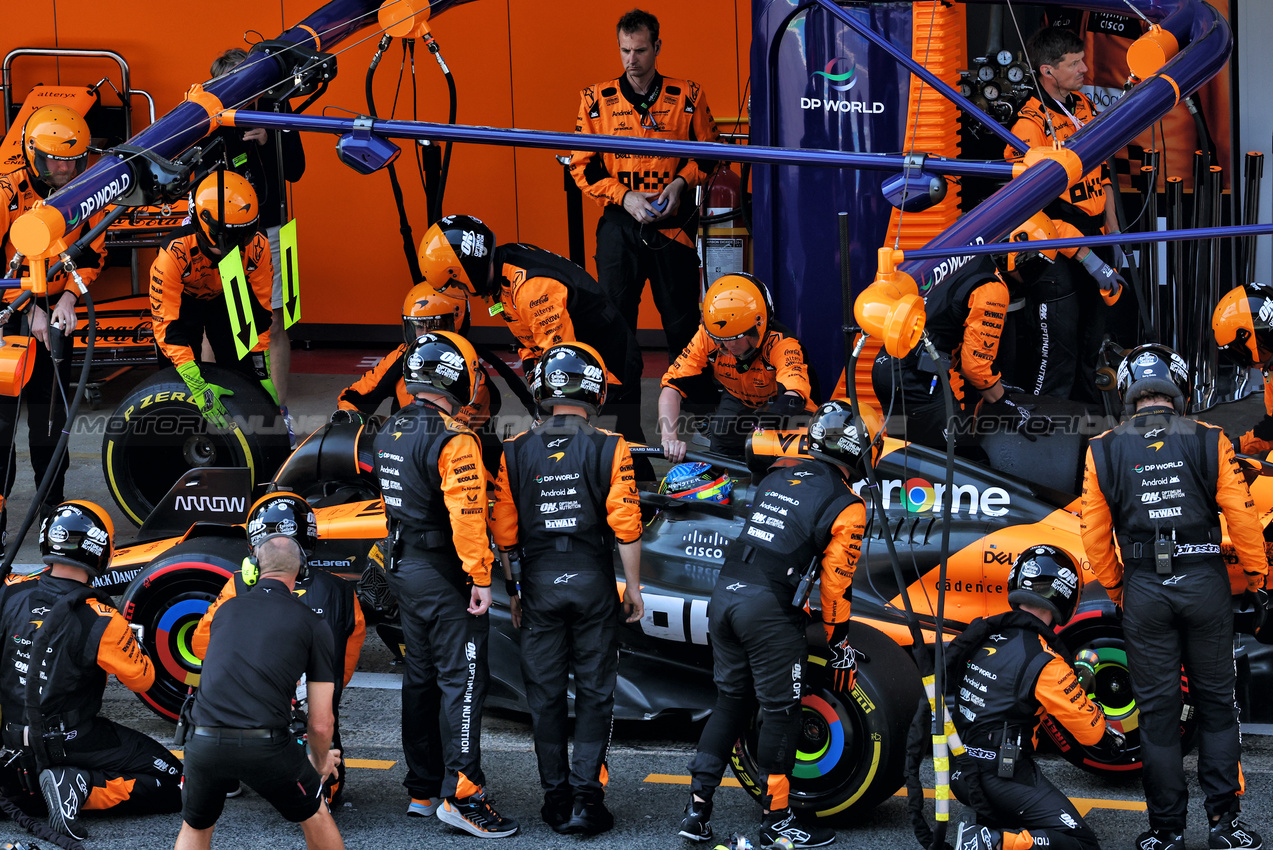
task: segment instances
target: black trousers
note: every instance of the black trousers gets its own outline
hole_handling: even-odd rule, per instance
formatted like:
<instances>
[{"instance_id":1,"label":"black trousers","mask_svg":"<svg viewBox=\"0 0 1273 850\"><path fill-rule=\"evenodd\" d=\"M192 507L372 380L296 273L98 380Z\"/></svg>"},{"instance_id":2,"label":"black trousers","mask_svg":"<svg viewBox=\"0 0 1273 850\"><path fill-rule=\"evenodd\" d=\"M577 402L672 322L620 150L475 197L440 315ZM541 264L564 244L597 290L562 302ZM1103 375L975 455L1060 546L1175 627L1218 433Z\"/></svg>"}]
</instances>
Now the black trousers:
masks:
<instances>
[{"instance_id":1,"label":"black trousers","mask_svg":"<svg viewBox=\"0 0 1273 850\"><path fill-rule=\"evenodd\" d=\"M241 359L237 355L230 319L224 299L220 296L210 299L199 299L183 294L179 317L169 325L169 334L179 333L181 338L191 341L190 346L196 361L200 361L202 336L206 333L217 367L241 372L248 380L259 381L269 375L263 375L253 362L254 358L251 354ZM268 329L268 325L263 329L258 323L258 333Z\"/></svg>"},{"instance_id":2,"label":"black trousers","mask_svg":"<svg viewBox=\"0 0 1273 850\"><path fill-rule=\"evenodd\" d=\"M669 360L674 360L689 342L698 329L700 282L698 257L694 248L668 239L652 227L639 227L622 209L608 210L598 222L595 258L600 285L616 305L635 334L637 328L639 304L645 280L649 280L654 301L662 319L668 346Z\"/></svg>"},{"instance_id":3,"label":"black trousers","mask_svg":"<svg viewBox=\"0 0 1273 850\"><path fill-rule=\"evenodd\" d=\"M994 762L984 762L966 755L955 759L955 768L951 778L951 787L958 800L975 810L979 824L1014 833L1028 831L1038 847L1044 845L1053 850L1099 850L1099 841L1070 800L1043 775L1031 757L1018 758L1013 778L1004 778L997 775Z\"/></svg>"},{"instance_id":4,"label":"black trousers","mask_svg":"<svg viewBox=\"0 0 1273 850\"><path fill-rule=\"evenodd\" d=\"M935 373L918 370L907 362L900 362L882 353L875 361L872 368L873 388L886 416L905 415L905 438L912 442L944 450L946 445L945 431L948 421L944 392ZM954 395L954 409L958 424L963 430L972 425L972 415L980 395L965 385L962 390L956 385ZM966 436L961 442L972 442Z\"/></svg>"},{"instance_id":5,"label":"black trousers","mask_svg":"<svg viewBox=\"0 0 1273 850\"><path fill-rule=\"evenodd\" d=\"M182 763L161 744L148 736L104 718L99 717L77 729L75 736L64 743L65 758L57 760L54 766L70 766L90 773L90 794L83 810L108 810L122 814L158 814L179 812L182 807L181 793ZM22 731L7 724L2 737L6 747L17 750L22 748Z\"/></svg>"},{"instance_id":6,"label":"black trousers","mask_svg":"<svg viewBox=\"0 0 1273 850\"><path fill-rule=\"evenodd\" d=\"M1217 564L1180 569L1167 578L1147 569L1130 570L1124 577L1124 628L1129 668L1139 711L1144 787L1151 827L1181 831L1185 828L1188 796L1183 767L1179 720L1182 708L1180 673L1183 664L1199 721L1198 740L1198 776L1208 817L1239 810L1241 748L1235 692L1236 676L1232 647L1233 633L1229 580L1217 558Z\"/></svg>"},{"instance_id":7,"label":"black trousers","mask_svg":"<svg viewBox=\"0 0 1273 850\"><path fill-rule=\"evenodd\" d=\"M604 795L604 772L612 724L615 685L618 671L618 607L614 571L608 563L604 569L551 569L528 567L522 587L523 595L522 670L532 718L539 773L547 804L562 805L573 799L600 802ZM568 753L568 688L571 671L574 675L575 737L573 756Z\"/></svg>"},{"instance_id":8,"label":"black trousers","mask_svg":"<svg viewBox=\"0 0 1273 850\"><path fill-rule=\"evenodd\" d=\"M792 416L766 412L762 409L751 408L741 400L727 392L721 392L719 404L709 418L708 433L710 441L710 451L732 457L743 457L749 435L758 428L785 430L806 427L810 414L805 412Z\"/></svg>"},{"instance_id":9,"label":"black trousers","mask_svg":"<svg viewBox=\"0 0 1273 850\"><path fill-rule=\"evenodd\" d=\"M1070 263L1057 262L1051 266L1028 289L1018 328L1015 383L1031 394L1068 398L1072 396L1080 371L1080 295L1076 290L1073 270ZM1080 268L1079 272L1090 283L1090 278Z\"/></svg>"},{"instance_id":10,"label":"black trousers","mask_svg":"<svg viewBox=\"0 0 1273 850\"><path fill-rule=\"evenodd\" d=\"M21 402L26 404L28 416L28 444L36 487L50 468L55 448L66 425L67 405L70 400L70 344L60 368L56 368L48 349L33 338L33 365L31 377L24 388L20 397L0 396L0 447L6 447L3 476L3 494L6 500L16 479L16 431ZM63 501L65 475L69 465L68 456L64 454L54 474L54 480L44 499L47 505L54 506ZM5 335L30 334L26 314L21 314L4 325ZM0 551L7 533L7 510L0 504Z\"/></svg>"},{"instance_id":11,"label":"black trousers","mask_svg":"<svg viewBox=\"0 0 1273 850\"><path fill-rule=\"evenodd\" d=\"M321 808L322 784L304 748L288 730L277 730L269 738L243 738L234 730L226 730L215 735L192 734L185 745L187 775L183 790L182 819L194 829L207 829L215 824L224 809L227 790L237 788L240 781L249 786L268 802L289 822L300 823L315 815Z\"/></svg>"},{"instance_id":12,"label":"black trousers","mask_svg":"<svg viewBox=\"0 0 1273 850\"><path fill-rule=\"evenodd\" d=\"M482 710L489 679L487 660L489 617L468 615L469 590L458 582L459 564L444 563L434 564L406 555L389 575L390 586L399 601L406 648L402 698L402 740L408 771L403 783L413 798L456 796L467 796L486 783L481 766L480 737Z\"/></svg>"},{"instance_id":13,"label":"black trousers","mask_svg":"<svg viewBox=\"0 0 1273 850\"><path fill-rule=\"evenodd\" d=\"M710 801L721 781L737 739L745 733L758 703L760 712L757 760L766 792L762 801L765 808L785 808L789 774L794 765L799 731L801 690L807 647L804 629L790 606L783 606L769 588L722 579L717 582L709 606L709 632L713 654L713 679L717 689L717 701L703 731L690 766L692 793Z\"/></svg>"}]
</instances>

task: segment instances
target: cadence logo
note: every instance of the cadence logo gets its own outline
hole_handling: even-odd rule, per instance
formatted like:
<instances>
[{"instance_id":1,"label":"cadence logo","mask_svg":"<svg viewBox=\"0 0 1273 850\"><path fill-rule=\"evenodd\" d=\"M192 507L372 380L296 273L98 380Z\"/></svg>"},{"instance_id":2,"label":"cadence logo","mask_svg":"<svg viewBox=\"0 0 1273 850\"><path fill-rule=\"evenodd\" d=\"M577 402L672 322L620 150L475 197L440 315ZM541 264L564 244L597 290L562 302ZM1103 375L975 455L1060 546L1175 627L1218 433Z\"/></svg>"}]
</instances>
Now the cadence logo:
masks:
<instances>
[{"instance_id":1,"label":"cadence logo","mask_svg":"<svg viewBox=\"0 0 1273 850\"><path fill-rule=\"evenodd\" d=\"M842 99L843 94L855 88L859 76L853 59L842 57L835 57L830 60L822 71L813 72L811 79L816 91L817 85L822 84L825 96L821 98L801 97L801 106L802 110L847 113L879 114L884 112L884 104L879 102L865 102L857 100Z\"/></svg>"},{"instance_id":2,"label":"cadence logo","mask_svg":"<svg viewBox=\"0 0 1273 850\"><path fill-rule=\"evenodd\" d=\"M944 505L945 484L939 482L935 483L920 477L913 477L904 482L899 479L889 479L882 482L883 502L885 510L896 504L903 506L906 511L915 513L940 512ZM1007 515L1011 502L1010 494L1002 488L993 486L982 489L972 484L956 484L953 489L953 513L978 514L995 517ZM859 496L863 482L853 487Z\"/></svg>"}]
</instances>

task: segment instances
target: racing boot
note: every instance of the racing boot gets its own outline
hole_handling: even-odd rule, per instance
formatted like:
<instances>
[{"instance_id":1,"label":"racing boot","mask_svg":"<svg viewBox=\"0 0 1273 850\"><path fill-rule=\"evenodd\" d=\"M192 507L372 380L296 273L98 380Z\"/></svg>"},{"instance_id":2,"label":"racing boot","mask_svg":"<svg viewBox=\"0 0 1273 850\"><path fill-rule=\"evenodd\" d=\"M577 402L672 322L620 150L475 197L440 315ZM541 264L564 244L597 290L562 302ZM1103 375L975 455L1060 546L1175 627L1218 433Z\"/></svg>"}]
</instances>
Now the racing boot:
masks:
<instances>
[{"instance_id":1,"label":"racing boot","mask_svg":"<svg viewBox=\"0 0 1273 850\"><path fill-rule=\"evenodd\" d=\"M972 823L961 822L959 828L955 845L955 850L1002 850L1002 832Z\"/></svg>"},{"instance_id":2,"label":"racing boot","mask_svg":"<svg viewBox=\"0 0 1273 850\"><path fill-rule=\"evenodd\" d=\"M1136 850L1184 850L1185 846L1182 833L1164 829L1151 829L1138 836L1136 843Z\"/></svg>"},{"instance_id":3,"label":"racing boot","mask_svg":"<svg viewBox=\"0 0 1273 850\"><path fill-rule=\"evenodd\" d=\"M692 798L685 808L685 815L680 826L679 835L689 840L697 842L707 842L714 838L710 822L713 804L709 801L699 801Z\"/></svg>"},{"instance_id":4,"label":"racing boot","mask_svg":"<svg viewBox=\"0 0 1273 850\"><path fill-rule=\"evenodd\" d=\"M572 812L572 804L569 792L555 791L550 791L545 794L543 805L541 807L541 818L549 827L560 834L566 834L566 825L571 820Z\"/></svg>"},{"instance_id":5,"label":"racing boot","mask_svg":"<svg viewBox=\"0 0 1273 850\"><path fill-rule=\"evenodd\" d=\"M481 838L501 838L513 835L519 830L519 823L514 819L503 817L493 808L493 801L486 794L483 789L462 799L448 795L436 809L437 818L447 824Z\"/></svg>"},{"instance_id":6,"label":"racing boot","mask_svg":"<svg viewBox=\"0 0 1273 850\"><path fill-rule=\"evenodd\" d=\"M759 837L759 847L773 847L779 839L786 838L792 848L804 848L819 847L831 844L837 839L834 829L819 825L805 825L798 822L790 807L765 813ZM981 848L978 850L990 850L990 848Z\"/></svg>"},{"instance_id":7,"label":"racing boot","mask_svg":"<svg viewBox=\"0 0 1273 850\"><path fill-rule=\"evenodd\" d=\"M53 829L78 841L87 839L87 832L79 821L79 815L91 791L90 774L86 771L71 767L57 767L41 771L39 779L40 788L49 813L49 824Z\"/></svg>"},{"instance_id":8,"label":"racing boot","mask_svg":"<svg viewBox=\"0 0 1273 850\"><path fill-rule=\"evenodd\" d=\"M1217 821L1211 824L1208 839L1208 847L1212 850L1259 850L1262 846L1262 837L1239 820L1237 812L1222 813Z\"/></svg>"},{"instance_id":9,"label":"racing boot","mask_svg":"<svg viewBox=\"0 0 1273 850\"><path fill-rule=\"evenodd\" d=\"M407 811L407 815L413 817L431 817L435 814L441 800L435 797L421 799L411 798L409 804Z\"/></svg>"}]
</instances>

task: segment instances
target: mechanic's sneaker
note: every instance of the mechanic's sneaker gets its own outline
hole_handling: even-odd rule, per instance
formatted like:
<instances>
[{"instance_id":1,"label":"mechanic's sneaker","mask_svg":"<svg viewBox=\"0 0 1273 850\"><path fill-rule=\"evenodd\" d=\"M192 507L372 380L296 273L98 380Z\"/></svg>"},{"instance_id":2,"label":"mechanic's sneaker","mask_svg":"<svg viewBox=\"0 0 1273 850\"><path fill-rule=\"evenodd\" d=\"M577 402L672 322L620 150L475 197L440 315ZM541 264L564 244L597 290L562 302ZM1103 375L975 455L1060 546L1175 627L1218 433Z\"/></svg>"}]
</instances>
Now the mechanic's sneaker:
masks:
<instances>
[{"instance_id":1,"label":"mechanic's sneaker","mask_svg":"<svg viewBox=\"0 0 1273 850\"><path fill-rule=\"evenodd\" d=\"M699 842L707 842L714 838L710 822L713 805L709 802L700 802L692 799L685 808L685 814L680 825L679 835L689 840Z\"/></svg>"},{"instance_id":2,"label":"mechanic's sneaker","mask_svg":"<svg viewBox=\"0 0 1273 850\"><path fill-rule=\"evenodd\" d=\"M773 847L778 840L786 838L792 848L808 848L829 845L835 841L836 835L833 829L819 825L805 825L798 822L790 807L781 810L777 810L764 814L758 842L760 847Z\"/></svg>"},{"instance_id":3,"label":"mechanic's sneaker","mask_svg":"<svg viewBox=\"0 0 1273 850\"><path fill-rule=\"evenodd\" d=\"M236 782L231 790L227 791L225 795L227 799L239 798L243 793L244 787L241 782Z\"/></svg>"},{"instance_id":4,"label":"mechanic's sneaker","mask_svg":"<svg viewBox=\"0 0 1273 850\"><path fill-rule=\"evenodd\" d=\"M602 801L593 802L580 799L575 799L569 820L562 827L555 830L561 834L596 835L609 831L614 825L614 817Z\"/></svg>"},{"instance_id":5,"label":"mechanic's sneaker","mask_svg":"<svg viewBox=\"0 0 1273 850\"><path fill-rule=\"evenodd\" d=\"M567 834L566 827L572 816L572 804L568 798L564 801L546 799L541 808L541 817L545 824L560 834Z\"/></svg>"},{"instance_id":6,"label":"mechanic's sneaker","mask_svg":"<svg viewBox=\"0 0 1273 850\"><path fill-rule=\"evenodd\" d=\"M519 824L515 819L502 817L493 807L493 803L483 791L458 799L452 796L446 797L436 809L436 817L443 822L481 838L501 838L511 836L518 832Z\"/></svg>"},{"instance_id":7,"label":"mechanic's sneaker","mask_svg":"<svg viewBox=\"0 0 1273 850\"><path fill-rule=\"evenodd\" d=\"M1236 812L1221 814L1219 821L1210 826L1207 846L1212 850L1259 850L1262 846L1262 837L1239 820Z\"/></svg>"},{"instance_id":8,"label":"mechanic's sneaker","mask_svg":"<svg viewBox=\"0 0 1273 850\"><path fill-rule=\"evenodd\" d=\"M1002 832L972 823L961 822L958 830L955 850L999 850L1002 846Z\"/></svg>"},{"instance_id":9,"label":"mechanic's sneaker","mask_svg":"<svg viewBox=\"0 0 1273 850\"><path fill-rule=\"evenodd\" d=\"M39 778L40 788L49 813L49 824L53 829L78 841L87 839L87 832L78 821L80 812L90 793L89 773L69 766L42 770Z\"/></svg>"},{"instance_id":10,"label":"mechanic's sneaker","mask_svg":"<svg viewBox=\"0 0 1273 850\"><path fill-rule=\"evenodd\" d=\"M409 804L407 811L407 816L418 817L430 817L434 816L442 798L433 797L423 799L411 798Z\"/></svg>"},{"instance_id":11,"label":"mechanic's sneaker","mask_svg":"<svg viewBox=\"0 0 1273 850\"><path fill-rule=\"evenodd\" d=\"M1138 836L1136 843L1136 850L1184 850L1185 846L1182 833L1164 829L1151 829Z\"/></svg>"}]
</instances>

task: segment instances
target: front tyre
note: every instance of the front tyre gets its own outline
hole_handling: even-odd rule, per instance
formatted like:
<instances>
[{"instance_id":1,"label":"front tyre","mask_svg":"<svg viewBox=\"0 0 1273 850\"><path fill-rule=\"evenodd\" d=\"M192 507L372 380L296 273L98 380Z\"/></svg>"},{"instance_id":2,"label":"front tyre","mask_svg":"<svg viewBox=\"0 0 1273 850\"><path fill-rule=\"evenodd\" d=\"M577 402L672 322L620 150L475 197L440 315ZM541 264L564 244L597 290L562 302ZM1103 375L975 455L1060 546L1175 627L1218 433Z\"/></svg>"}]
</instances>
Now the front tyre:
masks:
<instances>
[{"instance_id":1,"label":"front tyre","mask_svg":"<svg viewBox=\"0 0 1273 850\"><path fill-rule=\"evenodd\" d=\"M859 654L857 682L851 692L837 692L822 647L810 648L803 689L801 732L791 779L790 806L820 818L848 821L865 815L902 786L907 734L913 710L922 695L921 679L910 657L888 637L868 627L855 624L852 642ZM730 764L743 787L757 800L765 791L755 781L760 772L755 762L757 731L755 722L737 746Z\"/></svg>"}]
</instances>

